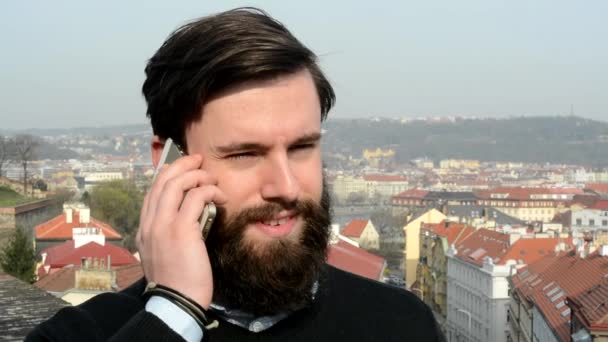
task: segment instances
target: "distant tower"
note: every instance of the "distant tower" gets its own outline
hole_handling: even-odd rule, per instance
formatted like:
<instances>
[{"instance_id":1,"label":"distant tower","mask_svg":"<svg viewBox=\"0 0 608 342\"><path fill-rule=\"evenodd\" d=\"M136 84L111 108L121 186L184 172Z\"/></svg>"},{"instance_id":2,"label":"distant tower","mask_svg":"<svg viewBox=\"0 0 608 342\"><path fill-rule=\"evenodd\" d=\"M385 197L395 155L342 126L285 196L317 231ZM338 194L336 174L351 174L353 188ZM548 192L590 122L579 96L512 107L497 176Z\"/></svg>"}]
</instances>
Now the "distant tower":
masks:
<instances>
[{"instance_id":1,"label":"distant tower","mask_svg":"<svg viewBox=\"0 0 608 342\"><path fill-rule=\"evenodd\" d=\"M575 116L574 108L573 104L571 104L570 109L570 116Z\"/></svg>"}]
</instances>

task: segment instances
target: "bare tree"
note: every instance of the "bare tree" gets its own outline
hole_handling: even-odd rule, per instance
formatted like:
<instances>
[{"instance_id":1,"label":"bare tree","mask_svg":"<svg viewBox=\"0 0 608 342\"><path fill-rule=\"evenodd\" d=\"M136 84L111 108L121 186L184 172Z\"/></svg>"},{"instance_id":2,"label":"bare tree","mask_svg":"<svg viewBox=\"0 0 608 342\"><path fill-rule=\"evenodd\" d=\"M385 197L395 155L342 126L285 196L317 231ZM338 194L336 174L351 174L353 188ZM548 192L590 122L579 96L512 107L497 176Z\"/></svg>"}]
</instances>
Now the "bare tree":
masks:
<instances>
[{"instance_id":1,"label":"bare tree","mask_svg":"<svg viewBox=\"0 0 608 342\"><path fill-rule=\"evenodd\" d=\"M3 136L0 135L0 177L4 176L3 175L3 171L4 165L8 165L10 155L10 151L9 147L10 141L7 137Z\"/></svg>"},{"instance_id":2,"label":"bare tree","mask_svg":"<svg viewBox=\"0 0 608 342\"><path fill-rule=\"evenodd\" d=\"M22 135L17 135L14 142L15 146L16 158L21 164L23 168L23 189L24 195L27 194L27 182L28 178L27 171L28 163L33 159L35 154L35 150L38 145L38 141L31 135L24 134Z\"/></svg>"}]
</instances>

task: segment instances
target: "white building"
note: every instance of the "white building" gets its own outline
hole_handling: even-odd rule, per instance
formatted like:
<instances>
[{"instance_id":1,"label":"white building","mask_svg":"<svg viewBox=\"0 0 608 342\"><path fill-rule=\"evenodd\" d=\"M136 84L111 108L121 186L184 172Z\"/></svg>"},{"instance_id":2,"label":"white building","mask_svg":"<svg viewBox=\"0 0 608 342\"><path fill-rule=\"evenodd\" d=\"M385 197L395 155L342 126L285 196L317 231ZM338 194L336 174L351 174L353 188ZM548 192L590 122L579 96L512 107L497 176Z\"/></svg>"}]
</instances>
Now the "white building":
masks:
<instances>
[{"instance_id":1,"label":"white building","mask_svg":"<svg viewBox=\"0 0 608 342\"><path fill-rule=\"evenodd\" d=\"M485 256L482 267L466 261L459 257L451 247L448 251L447 327L445 327L448 341L507 342L507 307L509 299L507 278L510 274L510 265L495 265L491 258Z\"/></svg>"},{"instance_id":2,"label":"white building","mask_svg":"<svg viewBox=\"0 0 608 342\"><path fill-rule=\"evenodd\" d=\"M508 320L509 294L509 277L526 264L541 259L554 250L559 238L520 238L520 234L504 234L485 229L479 229L458 245L448 248L447 287L447 321L445 329L448 341L507 342L510 329Z\"/></svg>"},{"instance_id":3,"label":"white building","mask_svg":"<svg viewBox=\"0 0 608 342\"><path fill-rule=\"evenodd\" d=\"M591 207L572 212L571 221L571 228L582 231L587 231L608 230L608 200L599 200Z\"/></svg>"},{"instance_id":4,"label":"white building","mask_svg":"<svg viewBox=\"0 0 608 342\"><path fill-rule=\"evenodd\" d=\"M95 172L83 173L84 178L85 190L89 190L99 183L123 179L123 173L119 171L107 171L103 172Z\"/></svg>"}]
</instances>

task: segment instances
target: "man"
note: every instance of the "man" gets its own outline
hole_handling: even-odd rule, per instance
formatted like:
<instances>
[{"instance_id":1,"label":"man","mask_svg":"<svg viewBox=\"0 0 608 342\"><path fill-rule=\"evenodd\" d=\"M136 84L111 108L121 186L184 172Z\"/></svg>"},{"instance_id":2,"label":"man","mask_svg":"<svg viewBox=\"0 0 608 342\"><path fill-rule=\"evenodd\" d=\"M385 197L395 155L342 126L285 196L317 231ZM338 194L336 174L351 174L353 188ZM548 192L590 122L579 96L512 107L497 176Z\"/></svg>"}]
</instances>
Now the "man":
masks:
<instances>
[{"instance_id":1,"label":"man","mask_svg":"<svg viewBox=\"0 0 608 342\"><path fill-rule=\"evenodd\" d=\"M325 265L330 223L329 197L323 178L320 143L322 122L335 101L333 89L316 63L316 57L279 23L259 10L246 8L221 13L187 24L172 34L148 63L143 88L153 129L152 158L156 167L167 138L173 139L187 155L161 168L143 204L137 241L146 278L121 293L100 295L77 307L65 309L35 329L29 340L198 341L202 338L208 341L439 341L443 339L430 310L409 292L367 280ZM206 204L212 202L218 206L218 216L206 240L202 239L198 221Z\"/></svg>"}]
</instances>

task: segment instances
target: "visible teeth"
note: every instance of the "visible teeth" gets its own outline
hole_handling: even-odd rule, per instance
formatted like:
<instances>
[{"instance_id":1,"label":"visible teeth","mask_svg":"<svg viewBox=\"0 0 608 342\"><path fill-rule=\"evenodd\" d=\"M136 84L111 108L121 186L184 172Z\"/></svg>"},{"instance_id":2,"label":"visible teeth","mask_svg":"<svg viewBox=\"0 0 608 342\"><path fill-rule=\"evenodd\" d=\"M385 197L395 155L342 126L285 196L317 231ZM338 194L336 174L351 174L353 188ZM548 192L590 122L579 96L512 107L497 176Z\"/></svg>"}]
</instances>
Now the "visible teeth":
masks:
<instances>
[{"instance_id":1,"label":"visible teeth","mask_svg":"<svg viewBox=\"0 0 608 342\"><path fill-rule=\"evenodd\" d=\"M275 226L280 225L285 223L290 219L288 218L283 218L279 220L277 220L263 221L264 224L267 225Z\"/></svg>"}]
</instances>

